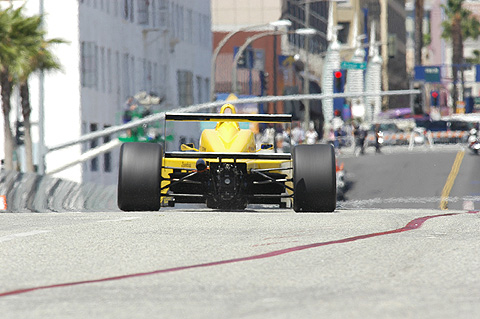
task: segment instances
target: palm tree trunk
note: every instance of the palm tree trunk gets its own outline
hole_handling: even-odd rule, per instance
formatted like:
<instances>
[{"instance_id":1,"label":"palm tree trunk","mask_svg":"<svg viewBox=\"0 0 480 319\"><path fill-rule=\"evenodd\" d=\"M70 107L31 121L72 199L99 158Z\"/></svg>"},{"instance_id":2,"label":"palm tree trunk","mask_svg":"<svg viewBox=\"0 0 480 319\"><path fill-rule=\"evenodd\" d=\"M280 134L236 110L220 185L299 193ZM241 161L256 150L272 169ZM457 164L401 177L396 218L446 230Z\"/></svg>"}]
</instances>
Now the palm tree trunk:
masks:
<instances>
[{"instance_id":1,"label":"palm tree trunk","mask_svg":"<svg viewBox=\"0 0 480 319\"><path fill-rule=\"evenodd\" d=\"M29 89L27 81L20 83L20 93L24 126L25 131L24 134L24 139L26 162L26 172L34 172L35 170L33 163L32 141L31 130L31 120L30 122L31 109L29 97Z\"/></svg>"},{"instance_id":2,"label":"palm tree trunk","mask_svg":"<svg viewBox=\"0 0 480 319\"><path fill-rule=\"evenodd\" d=\"M454 83L452 95L453 101L453 112L456 113L456 106L458 99L458 71L461 70L461 64L463 64L463 40L461 26L461 18L460 14L456 14L452 26L452 51L453 49L452 58L452 63L453 79Z\"/></svg>"},{"instance_id":3,"label":"palm tree trunk","mask_svg":"<svg viewBox=\"0 0 480 319\"><path fill-rule=\"evenodd\" d=\"M11 105L10 100L12 89L12 84L8 77L8 69L4 69L4 70L0 72L0 81L1 89L2 109L4 120L4 154L5 152L4 165L5 169L9 170L13 170L13 160L14 144L10 121L9 116L10 118Z\"/></svg>"},{"instance_id":4,"label":"palm tree trunk","mask_svg":"<svg viewBox=\"0 0 480 319\"><path fill-rule=\"evenodd\" d=\"M415 0L415 32L414 36L415 46L415 65L422 65L422 59L423 37L423 27L424 5L424 0Z\"/></svg>"}]
</instances>

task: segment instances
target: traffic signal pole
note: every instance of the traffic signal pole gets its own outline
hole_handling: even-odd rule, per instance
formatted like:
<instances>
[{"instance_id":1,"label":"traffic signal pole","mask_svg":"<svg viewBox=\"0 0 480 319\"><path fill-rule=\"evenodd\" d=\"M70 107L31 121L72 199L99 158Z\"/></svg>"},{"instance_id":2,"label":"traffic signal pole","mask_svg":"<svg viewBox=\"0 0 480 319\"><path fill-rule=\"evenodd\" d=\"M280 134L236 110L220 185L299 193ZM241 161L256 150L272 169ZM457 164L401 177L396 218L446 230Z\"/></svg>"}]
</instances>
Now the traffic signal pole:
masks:
<instances>
[{"instance_id":1,"label":"traffic signal pole","mask_svg":"<svg viewBox=\"0 0 480 319\"><path fill-rule=\"evenodd\" d=\"M277 40L278 34L274 34L273 37L273 95L275 96L279 95L277 93L277 45ZM273 113L275 114L278 112L277 107L277 102L273 102ZM274 29L275 33L276 31L277 33L278 29L276 26Z\"/></svg>"},{"instance_id":2,"label":"traffic signal pole","mask_svg":"<svg viewBox=\"0 0 480 319\"><path fill-rule=\"evenodd\" d=\"M304 94L309 94L309 42L310 38L307 34L305 37L305 54L304 77ZM306 132L309 128L310 118L310 100L304 100L304 128ZM307 0L305 4L305 28L309 28L310 5L310 1Z\"/></svg>"}]
</instances>

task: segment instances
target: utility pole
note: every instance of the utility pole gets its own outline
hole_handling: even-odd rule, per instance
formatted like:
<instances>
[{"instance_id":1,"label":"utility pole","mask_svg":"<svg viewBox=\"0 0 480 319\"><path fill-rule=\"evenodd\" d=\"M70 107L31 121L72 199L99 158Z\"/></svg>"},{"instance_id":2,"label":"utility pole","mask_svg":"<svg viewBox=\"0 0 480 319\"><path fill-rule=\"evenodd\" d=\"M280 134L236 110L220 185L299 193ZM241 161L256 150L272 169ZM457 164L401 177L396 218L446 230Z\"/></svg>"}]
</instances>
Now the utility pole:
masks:
<instances>
[{"instance_id":1,"label":"utility pole","mask_svg":"<svg viewBox=\"0 0 480 319\"><path fill-rule=\"evenodd\" d=\"M383 91L389 91L388 62L389 58L388 53L388 0L381 0L381 5L380 26L381 34L380 34L382 50L381 51L383 65L382 63L382 81ZM388 98L386 95L383 99L383 105L386 106L388 105Z\"/></svg>"},{"instance_id":2,"label":"utility pole","mask_svg":"<svg viewBox=\"0 0 480 319\"><path fill-rule=\"evenodd\" d=\"M277 97L277 36L279 35L275 34L273 36L273 86L273 95ZM273 102L273 113L276 114L277 112L277 101ZM274 29L275 33L278 29L275 25Z\"/></svg>"},{"instance_id":3,"label":"utility pole","mask_svg":"<svg viewBox=\"0 0 480 319\"><path fill-rule=\"evenodd\" d=\"M43 70L40 70L39 75L39 113L38 126L39 134L38 157L38 174L43 175L45 174L45 157L46 153L45 140L45 114L44 105L45 95L44 84L45 78ZM44 19L44 0L40 0L39 7L39 13Z\"/></svg>"},{"instance_id":4,"label":"utility pole","mask_svg":"<svg viewBox=\"0 0 480 319\"><path fill-rule=\"evenodd\" d=\"M309 94L309 44L310 38L307 34L304 39L305 41L304 45L305 53L304 78L304 94ZM310 105L309 100L304 100L304 128L306 132L309 128L310 122ZM309 28L310 6L310 0L307 0L305 4L305 28L307 29Z\"/></svg>"}]
</instances>

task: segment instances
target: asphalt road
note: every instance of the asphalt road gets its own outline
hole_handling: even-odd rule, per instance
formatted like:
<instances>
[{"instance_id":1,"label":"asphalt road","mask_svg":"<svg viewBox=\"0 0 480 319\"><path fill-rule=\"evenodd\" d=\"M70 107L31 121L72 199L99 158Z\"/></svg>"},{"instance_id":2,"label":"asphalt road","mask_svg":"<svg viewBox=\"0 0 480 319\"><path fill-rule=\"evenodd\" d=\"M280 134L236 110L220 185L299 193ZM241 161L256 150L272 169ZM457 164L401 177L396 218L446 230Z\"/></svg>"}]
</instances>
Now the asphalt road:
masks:
<instances>
[{"instance_id":1,"label":"asphalt road","mask_svg":"<svg viewBox=\"0 0 480 319\"><path fill-rule=\"evenodd\" d=\"M408 153L407 148L393 147L384 149L382 154L376 155L371 147L365 156L351 157L347 149L345 152L346 156L340 156L339 161L344 162L349 186L346 196L345 201L340 204L343 208L422 208L435 209L440 208L473 210L480 208L480 156L458 146L437 146L434 150L424 147L419 147Z\"/></svg>"},{"instance_id":2,"label":"asphalt road","mask_svg":"<svg viewBox=\"0 0 480 319\"><path fill-rule=\"evenodd\" d=\"M296 214L292 211L267 208L250 208L243 212L227 212L196 208L163 209L159 212L129 213L118 212L29 214L0 214L0 318L363 318L474 318L480 311L480 214L478 210L478 158L465 153L459 165L459 149L422 153L369 155L357 158L346 156L342 158L352 183L345 200L334 213L316 214ZM440 208L445 185L451 186L446 207ZM459 167L453 184L449 177L453 167ZM457 207L473 205L473 210Z\"/></svg>"}]
</instances>

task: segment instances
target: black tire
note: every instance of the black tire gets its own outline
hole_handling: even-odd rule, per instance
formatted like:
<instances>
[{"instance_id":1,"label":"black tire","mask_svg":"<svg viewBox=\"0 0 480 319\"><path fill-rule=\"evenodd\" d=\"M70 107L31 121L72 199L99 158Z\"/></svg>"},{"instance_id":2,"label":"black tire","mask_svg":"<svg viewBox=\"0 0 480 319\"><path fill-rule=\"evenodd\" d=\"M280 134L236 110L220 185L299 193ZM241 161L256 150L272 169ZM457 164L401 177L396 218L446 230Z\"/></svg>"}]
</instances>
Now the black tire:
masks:
<instances>
[{"instance_id":1,"label":"black tire","mask_svg":"<svg viewBox=\"0 0 480 319\"><path fill-rule=\"evenodd\" d=\"M295 212L333 212L336 207L336 168L334 146L327 144L316 144L312 145L299 145L294 147L292 156L293 168L294 196L294 200L293 204Z\"/></svg>"},{"instance_id":2,"label":"black tire","mask_svg":"<svg viewBox=\"0 0 480 319\"><path fill-rule=\"evenodd\" d=\"M125 143L121 145L118 184L117 204L119 208L124 211L158 211L160 208L160 198L162 159L162 147L160 144L146 143Z\"/></svg>"}]
</instances>

